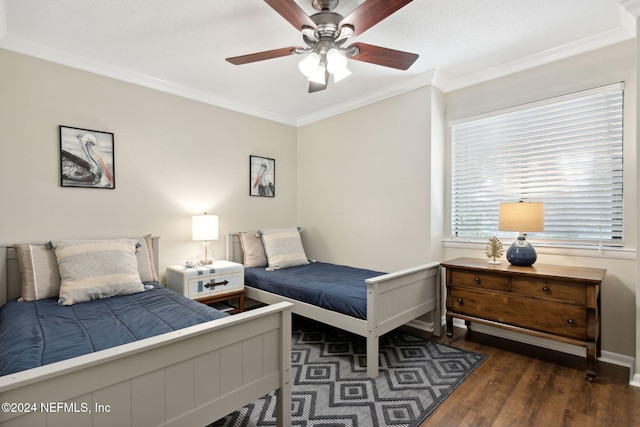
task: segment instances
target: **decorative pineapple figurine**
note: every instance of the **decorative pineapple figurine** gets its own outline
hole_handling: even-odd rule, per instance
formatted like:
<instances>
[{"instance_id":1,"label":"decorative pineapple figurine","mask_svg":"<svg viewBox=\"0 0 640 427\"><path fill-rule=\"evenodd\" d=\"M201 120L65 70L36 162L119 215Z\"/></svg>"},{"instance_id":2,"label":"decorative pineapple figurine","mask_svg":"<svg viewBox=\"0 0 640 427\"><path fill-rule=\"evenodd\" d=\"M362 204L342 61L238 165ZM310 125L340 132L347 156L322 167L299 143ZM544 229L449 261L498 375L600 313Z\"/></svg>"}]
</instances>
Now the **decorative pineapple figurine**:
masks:
<instances>
[{"instance_id":1,"label":"decorative pineapple figurine","mask_svg":"<svg viewBox=\"0 0 640 427\"><path fill-rule=\"evenodd\" d=\"M501 241L493 234L489 239L486 245L485 252L486 256L492 260L487 263L496 265L502 262L498 259L503 256L504 250Z\"/></svg>"}]
</instances>

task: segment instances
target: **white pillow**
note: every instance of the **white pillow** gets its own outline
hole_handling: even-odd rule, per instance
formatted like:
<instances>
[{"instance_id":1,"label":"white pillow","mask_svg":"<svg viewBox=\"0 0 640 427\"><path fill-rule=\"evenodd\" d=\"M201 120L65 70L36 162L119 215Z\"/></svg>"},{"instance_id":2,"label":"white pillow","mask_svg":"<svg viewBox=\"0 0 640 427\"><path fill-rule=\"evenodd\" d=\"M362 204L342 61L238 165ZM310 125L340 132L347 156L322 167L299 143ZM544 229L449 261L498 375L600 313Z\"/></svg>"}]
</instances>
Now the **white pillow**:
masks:
<instances>
[{"instance_id":1,"label":"white pillow","mask_svg":"<svg viewBox=\"0 0 640 427\"><path fill-rule=\"evenodd\" d=\"M304 265L309 263L304 250L301 239L299 229L294 227L285 229L269 229L261 230L260 232L268 264L267 270L273 270L297 266Z\"/></svg>"},{"instance_id":2,"label":"white pillow","mask_svg":"<svg viewBox=\"0 0 640 427\"><path fill-rule=\"evenodd\" d=\"M145 290L138 272L136 254L137 241L133 239L114 239L110 240L72 240L53 242L61 278L61 283L59 297L59 303L63 305L69 305L80 302L140 292Z\"/></svg>"}]
</instances>

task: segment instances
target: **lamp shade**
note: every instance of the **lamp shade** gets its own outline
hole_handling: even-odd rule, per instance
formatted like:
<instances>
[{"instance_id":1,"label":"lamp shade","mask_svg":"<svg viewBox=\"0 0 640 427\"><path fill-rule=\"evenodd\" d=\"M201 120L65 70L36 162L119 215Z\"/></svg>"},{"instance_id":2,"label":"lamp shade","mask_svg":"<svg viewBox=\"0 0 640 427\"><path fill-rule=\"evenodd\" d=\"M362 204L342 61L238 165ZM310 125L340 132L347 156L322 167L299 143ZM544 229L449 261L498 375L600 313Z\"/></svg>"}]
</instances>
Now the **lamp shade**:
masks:
<instances>
[{"instance_id":1,"label":"lamp shade","mask_svg":"<svg viewBox=\"0 0 640 427\"><path fill-rule=\"evenodd\" d=\"M538 232L544 230L544 203L540 202L514 202L512 203L501 203L499 207L499 220L498 229L505 231L530 232Z\"/></svg>"},{"instance_id":2,"label":"lamp shade","mask_svg":"<svg viewBox=\"0 0 640 427\"><path fill-rule=\"evenodd\" d=\"M192 239L194 240L205 241L218 240L218 215L207 215L206 213L202 215L196 215L192 217Z\"/></svg>"}]
</instances>

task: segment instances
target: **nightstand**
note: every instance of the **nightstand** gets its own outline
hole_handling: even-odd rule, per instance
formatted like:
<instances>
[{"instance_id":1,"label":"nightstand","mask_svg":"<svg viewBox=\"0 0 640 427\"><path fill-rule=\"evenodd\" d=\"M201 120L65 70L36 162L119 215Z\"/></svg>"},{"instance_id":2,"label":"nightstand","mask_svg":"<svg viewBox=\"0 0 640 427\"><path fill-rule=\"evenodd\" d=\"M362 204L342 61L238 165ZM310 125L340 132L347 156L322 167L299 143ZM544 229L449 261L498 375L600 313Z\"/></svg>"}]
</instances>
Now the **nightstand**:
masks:
<instances>
[{"instance_id":1,"label":"nightstand","mask_svg":"<svg viewBox=\"0 0 640 427\"><path fill-rule=\"evenodd\" d=\"M190 268L180 265L171 266L167 268L167 287L187 297L207 305L216 303L225 302L230 306L230 300L235 299L239 300L238 306L227 311L231 314L244 311L244 268L242 264L221 260L217 260L210 264Z\"/></svg>"}]
</instances>

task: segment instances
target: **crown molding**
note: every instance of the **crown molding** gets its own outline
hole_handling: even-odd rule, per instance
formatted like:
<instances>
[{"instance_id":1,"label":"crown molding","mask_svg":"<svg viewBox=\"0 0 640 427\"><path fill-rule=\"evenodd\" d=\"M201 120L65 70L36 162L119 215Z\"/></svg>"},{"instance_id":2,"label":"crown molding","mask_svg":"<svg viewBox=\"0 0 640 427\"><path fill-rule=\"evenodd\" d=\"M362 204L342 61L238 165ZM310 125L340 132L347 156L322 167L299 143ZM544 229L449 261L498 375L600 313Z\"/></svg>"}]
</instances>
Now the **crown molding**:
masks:
<instances>
[{"instance_id":1,"label":"crown molding","mask_svg":"<svg viewBox=\"0 0 640 427\"><path fill-rule=\"evenodd\" d=\"M618 27L574 42L559 46L495 66L459 77L449 78L445 75L438 75L438 83L441 89L446 92L452 91L533 68L611 45L634 38L635 34L626 27Z\"/></svg>"},{"instance_id":2,"label":"crown molding","mask_svg":"<svg viewBox=\"0 0 640 427\"><path fill-rule=\"evenodd\" d=\"M636 18L640 17L640 0L622 0L619 5L627 12L633 17Z\"/></svg>"},{"instance_id":3,"label":"crown molding","mask_svg":"<svg viewBox=\"0 0 640 427\"><path fill-rule=\"evenodd\" d=\"M0 41L0 47L9 50L55 63L148 88L242 113L280 123L295 126L295 118L277 114L273 112L236 102L185 86L179 85L147 75L131 71L102 62L72 54L56 49L26 41L7 33Z\"/></svg>"},{"instance_id":4,"label":"crown molding","mask_svg":"<svg viewBox=\"0 0 640 427\"><path fill-rule=\"evenodd\" d=\"M296 121L296 126L301 126L318 121L378 102L391 97L398 95L423 87L434 84L435 71L430 71L418 75L412 78L384 88L378 91L340 103L319 111L299 117Z\"/></svg>"}]
</instances>

